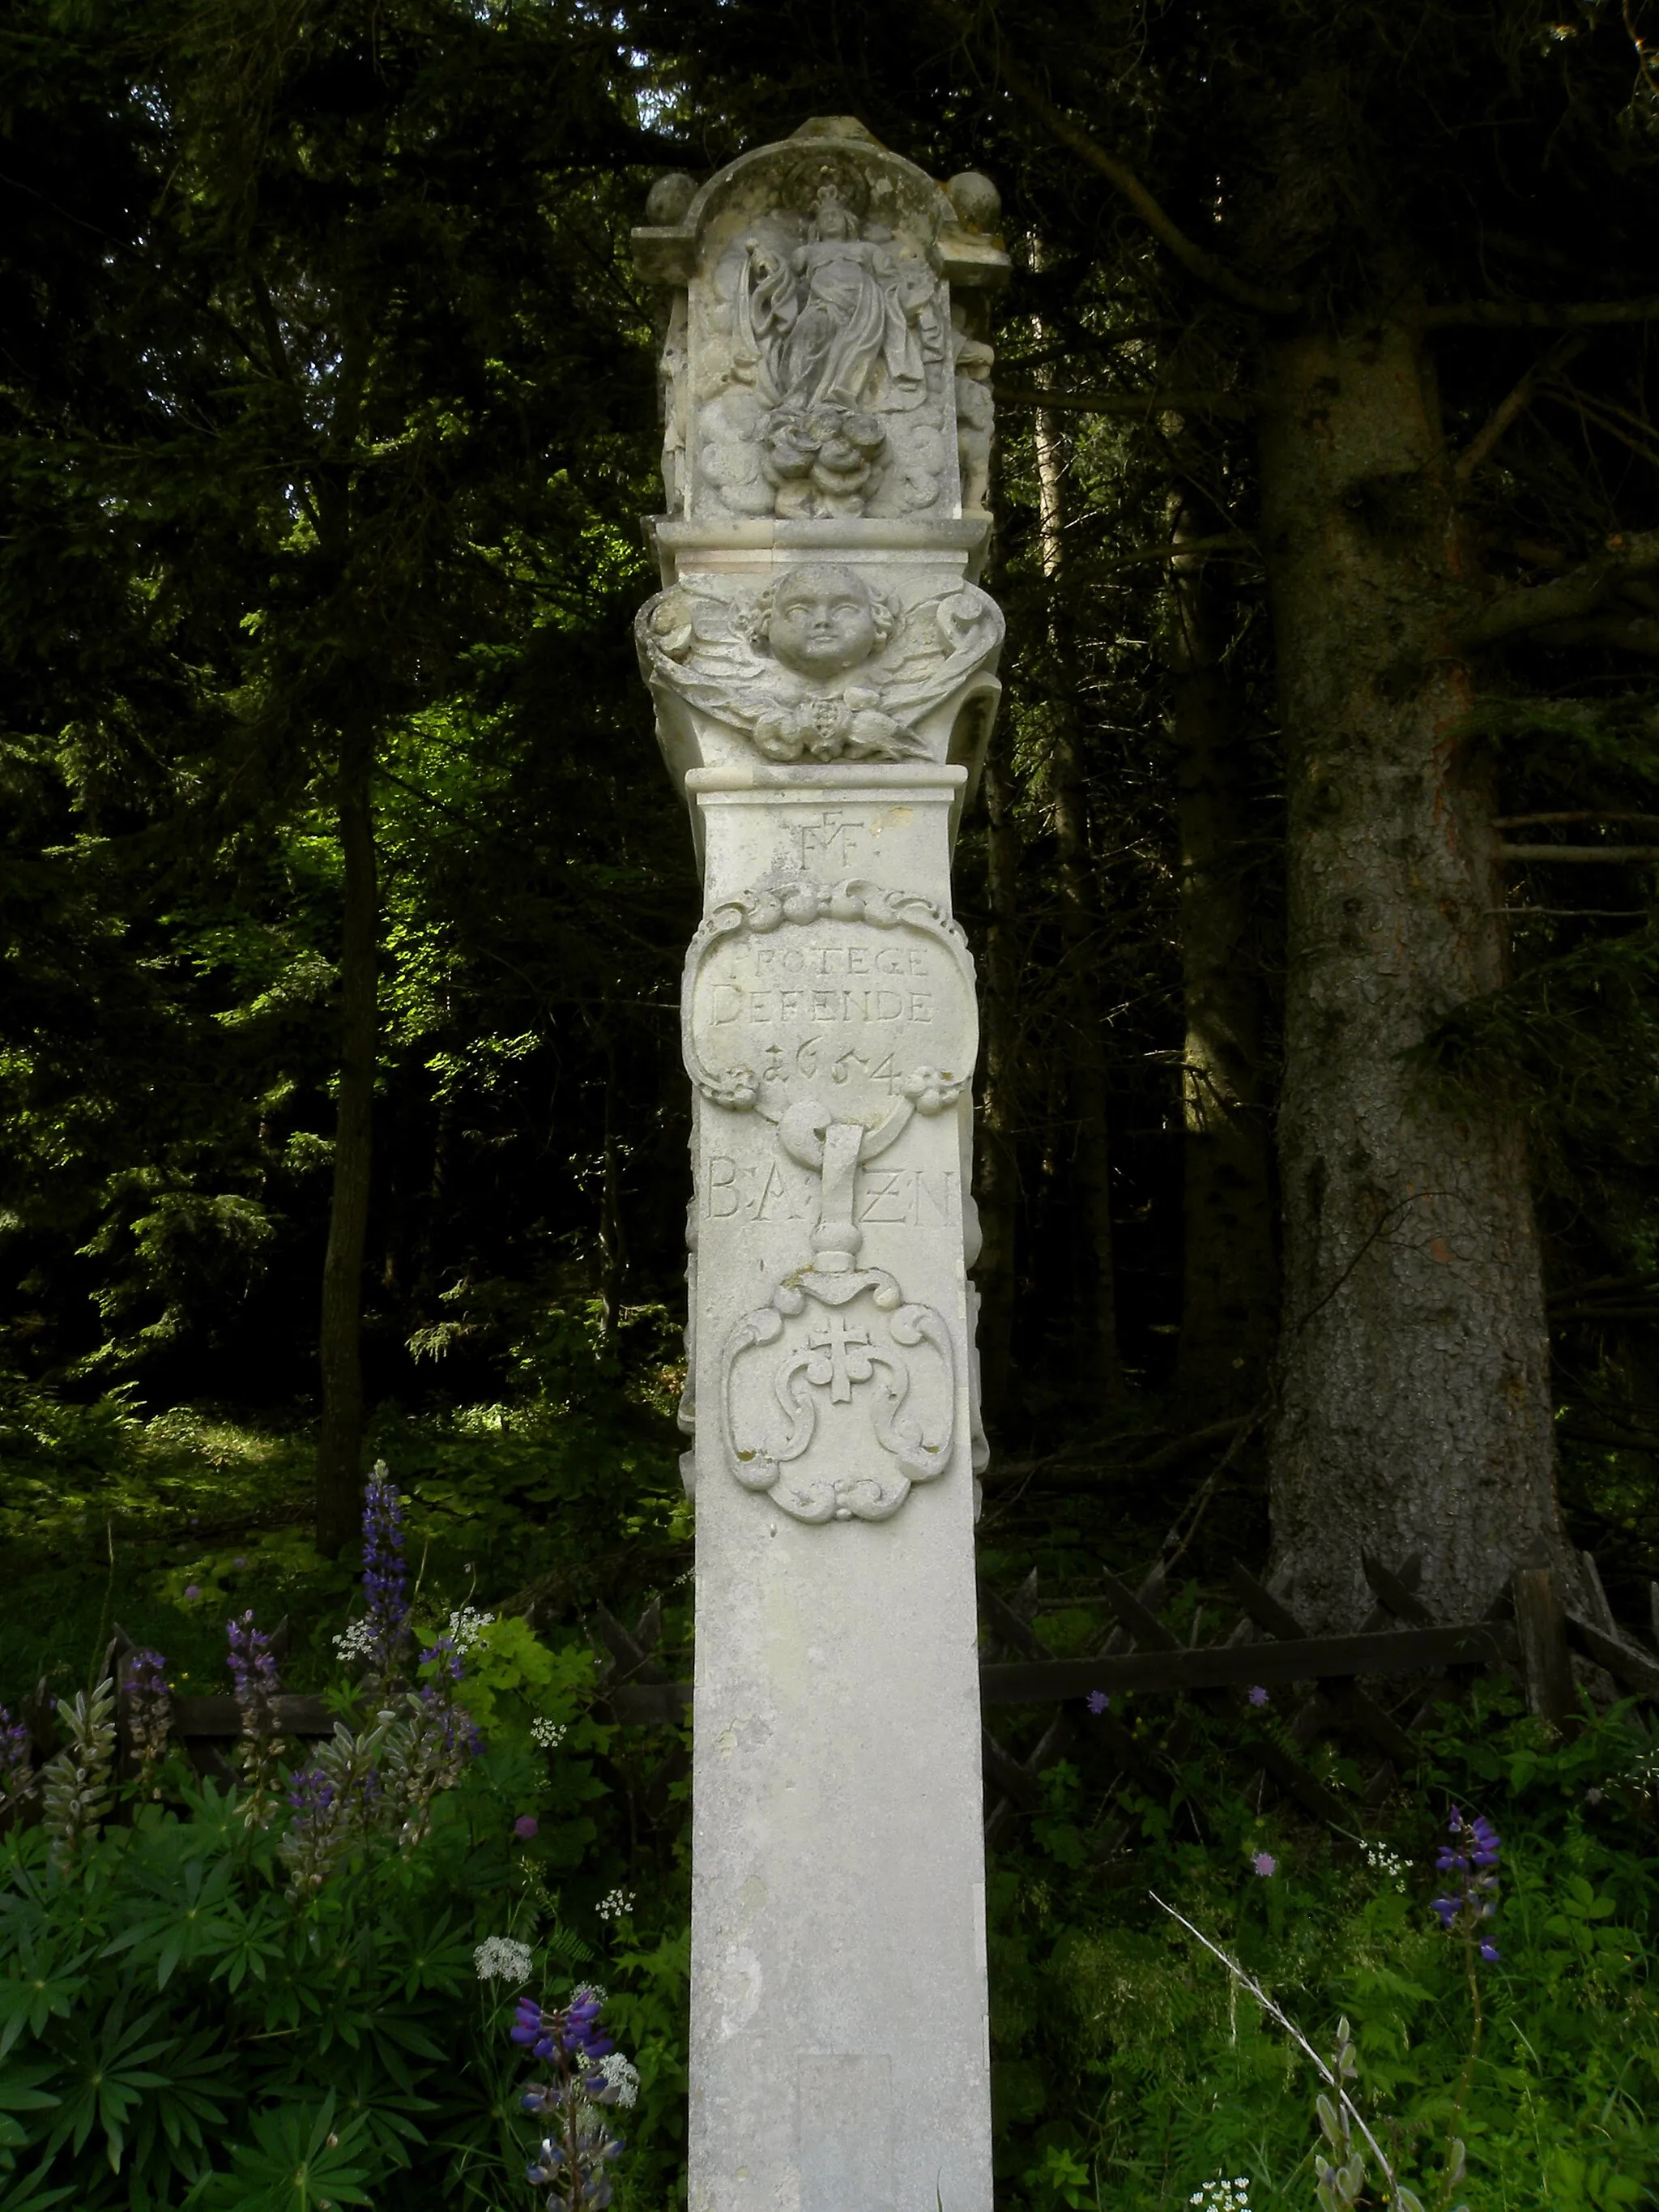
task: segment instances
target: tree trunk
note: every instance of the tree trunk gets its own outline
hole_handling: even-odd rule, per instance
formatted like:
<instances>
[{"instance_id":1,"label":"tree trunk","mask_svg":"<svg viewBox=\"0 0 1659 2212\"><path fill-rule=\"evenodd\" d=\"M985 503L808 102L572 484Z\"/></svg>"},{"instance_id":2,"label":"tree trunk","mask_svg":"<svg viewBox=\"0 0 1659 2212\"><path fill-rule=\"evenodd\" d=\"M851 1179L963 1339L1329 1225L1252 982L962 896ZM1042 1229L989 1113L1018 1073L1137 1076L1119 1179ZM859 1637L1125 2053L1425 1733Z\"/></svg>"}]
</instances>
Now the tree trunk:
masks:
<instances>
[{"instance_id":1,"label":"tree trunk","mask_svg":"<svg viewBox=\"0 0 1659 2212\"><path fill-rule=\"evenodd\" d=\"M981 1301L977 1337L983 1418L994 1426L1008 1408L1016 1291L1018 1168L1016 1134L1020 1115L1018 945L1015 939L1020 840L999 734L994 733L981 781L988 817L988 889L989 912L982 975L981 1005L985 1044L985 1072L980 1103L975 1194L981 1241L974 1272Z\"/></svg>"},{"instance_id":2,"label":"tree trunk","mask_svg":"<svg viewBox=\"0 0 1659 2212\"><path fill-rule=\"evenodd\" d=\"M320 1336L323 1412L316 1497L316 1540L319 1553L333 1557L356 1532L361 1517L363 1395L361 1350L362 1275L368 1212L377 1025L376 956L376 858L370 795L373 740L355 732L343 740L337 792L337 818L343 863L343 917L341 957L342 1036L330 1231L324 1267Z\"/></svg>"},{"instance_id":3,"label":"tree trunk","mask_svg":"<svg viewBox=\"0 0 1659 2212\"><path fill-rule=\"evenodd\" d=\"M1084 1240L1090 1351L1096 1364L1092 1382L1096 1392L1111 1400L1122 1396L1124 1388L1115 1322L1115 1279L1111 1203L1108 1068L1103 1020L1095 981L1097 920L1073 675L1076 663L1064 569L1061 464L1059 440L1051 413L1040 410L1035 416L1034 440L1039 482L1042 565L1050 589L1050 641L1054 666L1048 739L1048 780L1059 865L1060 913L1072 1031L1067 1055L1067 1090L1075 1134L1073 1171Z\"/></svg>"},{"instance_id":4,"label":"tree trunk","mask_svg":"<svg viewBox=\"0 0 1659 2212\"><path fill-rule=\"evenodd\" d=\"M1263 1100L1261 1071L1264 988L1254 927L1247 770L1234 690L1224 665L1201 556L1178 556L1172 563L1165 654L1174 679L1170 726L1176 757L1180 863L1179 905L1185 1032L1182 1073L1184 1211L1183 1315L1176 1382L1183 1400L1222 1414L1255 1404L1266 1391L1277 1317L1277 1274L1268 1118ZM1201 522L1177 510L1174 538L1204 535Z\"/></svg>"},{"instance_id":5,"label":"tree trunk","mask_svg":"<svg viewBox=\"0 0 1659 2212\"><path fill-rule=\"evenodd\" d=\"M607 1039L604 1053L605 1070L603 1121L601 1195L599 1240L599 1245L602 1334L607 1345L614 1344L618 1332L628 1261L625 1231L621 1209L620 1169L613 1125L613 1108L617 1095L617 1075L614 1047Z\"/></svg>"},{"instance_id":6,"label":"tree trunk","mask_svg":"<svg viewBox=\"0 0 1659 2212\"><path fill-rule=\"evenodd\" d=\"M1420 1550L1425 1602L1449 1619L1479 1613L1519 1560L1561 1558L1541 1280L1521 1127L1503 1101L1437 1097L1413 1054L1454 1007L1503 981L1500 897L1487 767L1457 735L1473 694L1468 671L1443 652L1447 625L1468 595L1445 453L1420 347L1404 318L1357 334L1304 333L1272 345L1266 360L1262 521L1280 671L1288 793L1286 1038L1279 1142L1285 1241L1280 1394L1272 1444L1275 1565L1293 1573L1299 1614L1322 1630L1352 1626L1367 1605L1361 1549L1394 1564Z\"/></svg>"}]
</instances>

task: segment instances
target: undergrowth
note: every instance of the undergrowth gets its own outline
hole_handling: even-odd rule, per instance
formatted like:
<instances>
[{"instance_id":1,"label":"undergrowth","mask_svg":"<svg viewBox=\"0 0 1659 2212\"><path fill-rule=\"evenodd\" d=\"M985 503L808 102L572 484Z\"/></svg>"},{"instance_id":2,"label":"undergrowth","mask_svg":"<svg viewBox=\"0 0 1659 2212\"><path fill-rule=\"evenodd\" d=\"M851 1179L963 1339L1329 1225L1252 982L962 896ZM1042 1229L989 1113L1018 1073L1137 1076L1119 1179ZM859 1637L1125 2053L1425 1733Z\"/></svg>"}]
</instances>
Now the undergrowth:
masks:
<instances>
[{"instance_id":1,"label":"undergrowth","mask_svg":"<svg viewBox=\"0 0 1659 2212\"><path fill-rule=\"evenodd\" d=\"M616 2179L621 2212L658 2212L682 2199L688 1990L688 1791L673 1732L614 1729L591 1713L596 1600L625 1617L660 1598L665 1662L690 1671L689 1521L672 1467L672 1376L659 1316L638 1316L619 1346L580 1313L546 1325L536 1375L507 1405L378 1415L374 1439L404 1493L416 1609L434 1625L467 1606L502 1617L470 1657L489 1741L410 1848L363 1848L308 1902L286 1887L276 1833L246 1824L231 1781L165 1769L159 1797L129 1798L70 1870L52 1864L40 1828L14 1820L0 1842L0 2208L343 2203L528 2208L504 1989L474 1970L481 1942L525 1942L544 1997L595 1978L643 2078ZM1171 1786L1110 1812L1082 1711L1074 1757L1048 1771L1044 1800L988 1870L998 2203L1013 2211L1314 2206L1321 2151L1313 2068L1243 1987L1152 1894L1214 1941L1322 2052L1349 2021L1359 2075L1352 2094L1399 2178L1431 2212L1636 2207L1659 2193L1659 2025L1653 1998L1656 1741L1630 1711L1592 1715L1575 1742L1552 1743L1498 1683L1419 1729L1425 1764L1379 1811L1361 1813L1360 1773L1334 1745L1316 1762L1356 1809L1346 1832L1249 1806L1242 1787L1238 1728L1151 1698L1114 1704ZM303 1427L198 1410L149 1419L119 1397L77 1407L14 1389L0 1417L0 1698L90 1687L113 1622L166 1654L175 1690L224 1689L227 1620L290 1620L287 1685L354 1696L337 1642L356 1608L358 1559L319 1560L306 1530L311 1442ZM1008 1588L1039 1559L1056 1595L1036 1625L1055 1650L1092 1649L1102 1626L1087 1582L1095 1559L1132 1570L1143 1534L1047 1525L1027 1540L1006 1517L985 1535L981 1566ZM1472 1989L1467 1957L1432 1910L1450 1808L1492 1821L1503 1838L1494 1947ZM1185 1633L1204 1597L1198 1578L1168 1608ZM1281 1733L1287 1716L1271 1700L1243 1724ZM310 2197L279 2182L311 2160ZM1467 2172L1449 2180L1451 2142L1466 2145Z\"/></svg>"}]
</instances>

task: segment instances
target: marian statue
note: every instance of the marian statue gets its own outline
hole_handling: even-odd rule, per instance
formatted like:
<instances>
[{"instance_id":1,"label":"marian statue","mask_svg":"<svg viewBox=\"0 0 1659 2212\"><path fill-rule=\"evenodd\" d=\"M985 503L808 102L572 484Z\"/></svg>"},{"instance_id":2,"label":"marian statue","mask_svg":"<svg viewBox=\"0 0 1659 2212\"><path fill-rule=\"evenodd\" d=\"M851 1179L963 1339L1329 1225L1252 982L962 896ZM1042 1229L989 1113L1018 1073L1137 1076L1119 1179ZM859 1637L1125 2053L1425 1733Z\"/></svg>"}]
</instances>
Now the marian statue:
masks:
<instances>
[{"instance_id":1,"label":"marian statue","mask_svg":"<svg viewBox=\"0 0 1659 2212\"><path fill-rule=\"evenodd\" d=\"M915 323L933 301L936 287L927 269L904 270L885 231L861 238L858 219L827 180L814 202L805 243L785 258L758 246L751 251L738 301L738 350L758 362L773 406L804 414L824 407L854 413L878 404L884 411L915 408L927 398L926 368Z\"/></svg>"}]
</instances>

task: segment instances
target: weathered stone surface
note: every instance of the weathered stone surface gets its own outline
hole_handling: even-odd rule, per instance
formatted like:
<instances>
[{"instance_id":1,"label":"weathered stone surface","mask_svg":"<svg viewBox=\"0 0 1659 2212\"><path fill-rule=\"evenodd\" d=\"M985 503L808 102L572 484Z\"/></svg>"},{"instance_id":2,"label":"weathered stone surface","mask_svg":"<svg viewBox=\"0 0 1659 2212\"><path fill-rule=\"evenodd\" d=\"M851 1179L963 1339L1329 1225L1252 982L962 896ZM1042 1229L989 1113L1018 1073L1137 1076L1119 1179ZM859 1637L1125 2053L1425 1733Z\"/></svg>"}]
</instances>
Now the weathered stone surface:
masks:
<instances>
[{"instance_id":1,"label":"weathered stone surface","mask_svg":"<svg viewBox=\"0 0 1659 2212\"><path fill-rule=\"evenodd\" d=\"M666 763L688 799L704 884L704 920L688 952L683 1006L684 1056L696 1091L685 1473L697 1510L691 2157L693 2212L989 2212L991 2198L973 1522L982 1449L974 1395L970 1085L978 1039L971 957L949 905L953 830L995 711L1001 616L975 580L984 548L991 349L952 286L984 289L1006 271L987 180L968 175L944 190L842 118L739 159L704 185L661 179L636 242L644 272L672 289L664 355L667 514L653 526L665 588L641 612L636 636Z\"/></svg>"}]
</instances>

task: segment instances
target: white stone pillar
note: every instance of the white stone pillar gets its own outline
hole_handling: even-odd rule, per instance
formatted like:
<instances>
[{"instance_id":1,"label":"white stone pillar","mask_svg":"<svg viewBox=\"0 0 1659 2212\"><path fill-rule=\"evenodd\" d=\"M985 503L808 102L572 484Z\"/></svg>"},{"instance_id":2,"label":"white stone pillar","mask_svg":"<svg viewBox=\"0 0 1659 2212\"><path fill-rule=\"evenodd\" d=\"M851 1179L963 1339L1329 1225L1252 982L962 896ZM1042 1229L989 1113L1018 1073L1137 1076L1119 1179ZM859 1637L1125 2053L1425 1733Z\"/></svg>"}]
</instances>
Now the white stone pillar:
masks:
<instances>
[{"instance_id":1,"label":"white stone pillar","mask_svg":"<svg viewBox=\"0 0 1659 2212\"><path fill-rule=\"evenodd\" d=\"M995 710L1001 617L974 581L989 527L982 507L991 419L981 301L1006 273L991 187L969 175L943 189L842 118L738 159L705 185L661 179L635 243L643 271L672 294L664 356L667 514L652 526L665 588L641 613L637 635L666 762L687 796L704 881L704 920L687 954L683 1043L696 1101L686 1477L697 1504L690 2151L693 2212L991 2212L974 1521L981 1444L974 1397L970 1085L978 1041L971 960L949 903L953 832Z\"/></svg>"}]
</instances>

